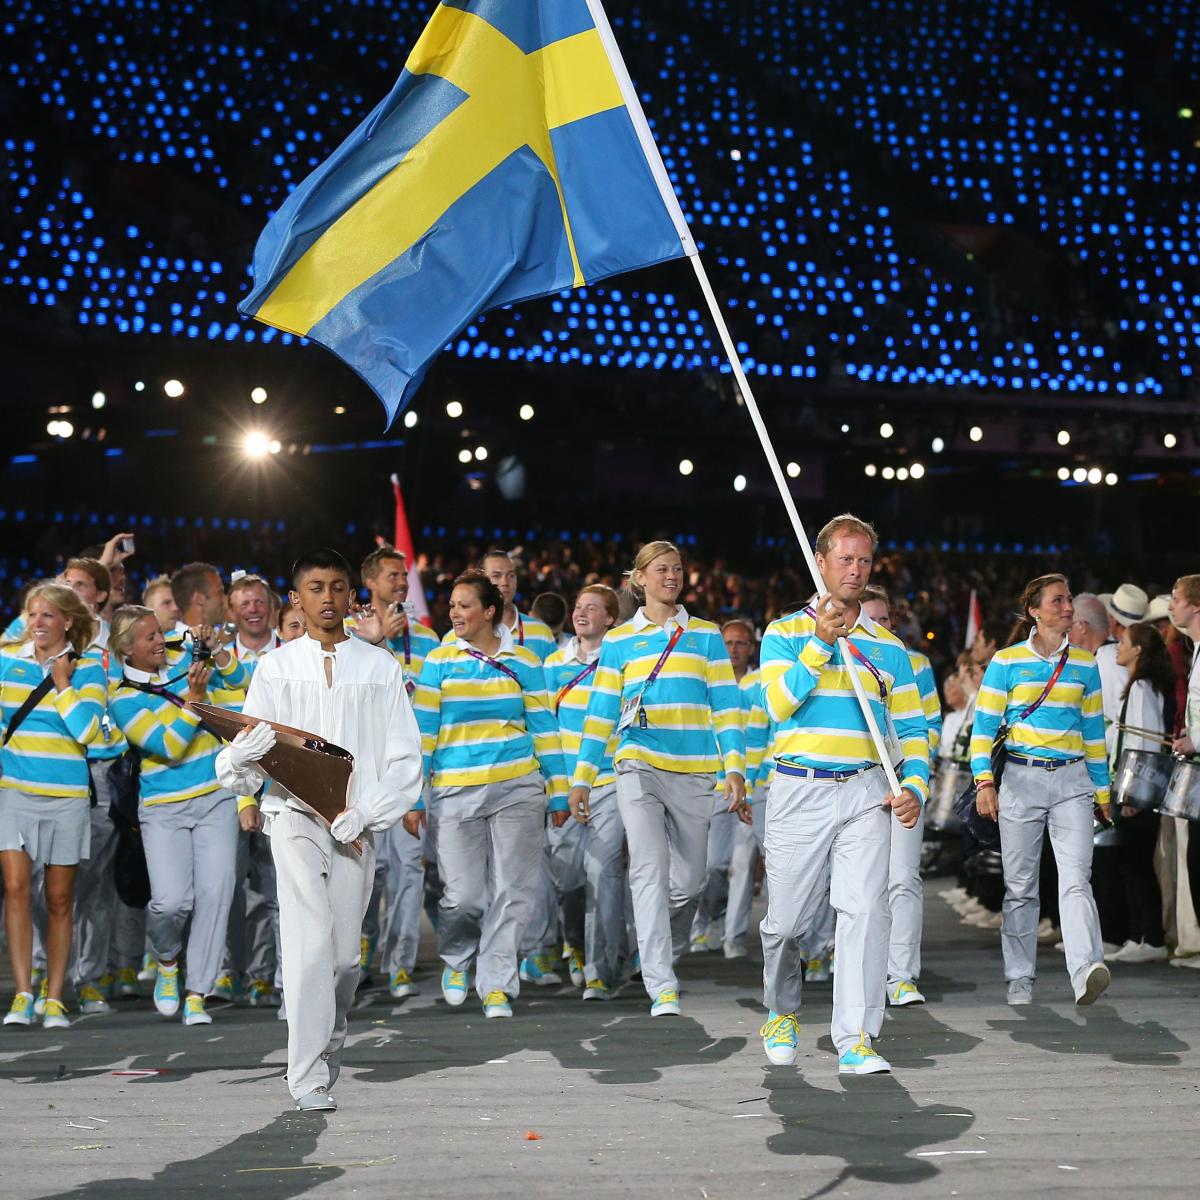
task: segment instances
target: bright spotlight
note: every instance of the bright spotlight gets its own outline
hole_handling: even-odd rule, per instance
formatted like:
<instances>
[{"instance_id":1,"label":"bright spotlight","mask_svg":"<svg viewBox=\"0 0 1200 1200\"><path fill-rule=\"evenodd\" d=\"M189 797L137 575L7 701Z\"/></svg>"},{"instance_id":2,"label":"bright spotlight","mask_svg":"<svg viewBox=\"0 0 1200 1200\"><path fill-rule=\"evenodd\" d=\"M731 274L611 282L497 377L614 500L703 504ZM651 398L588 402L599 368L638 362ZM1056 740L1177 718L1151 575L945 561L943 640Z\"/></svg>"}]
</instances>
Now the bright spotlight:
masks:
<instances>
[{"instance_id":1,"label":"bright spotlight","mask_svg":"<svg viewBox=\"0 0 1200 1200\"><path fill-rule=\"evenodd\" d=\"M260 405L266 402L268 395L266 389L260 386L256 386L251 390L250 397L253 403Z\"/></svg>"},{"instance_id":2,"label":"bright spotlight","mask_svg":"<svg viewBox=\"0 0 1200 1200\"><path fill-rule=\"evenodd\" d=\"M454 419L461 417L463 412L463 407L462 403L456 400L452 400L446 404L445 410L448 416Z\"/></svg>"},{"instance_id":3,"label":"bright spotlight","mask_svg":"<svg viewBox=\"0 0 1200 1200\"><path fill-rule=\"evenodd\" d=\"M1162 441L1165 448L1170 449L1175 448L1178 442L1178 439L1176 434L1172 432L1168 432L1163 435Z\"/></svg>"},{"instance_id":4,"label":"bright spotlight","mask_svg":"<svg viewBox=\"0 0 1200 1200\"><path fill-rule=\"evenodd\" d=\"M106 401L106 394L102 391L96 391L91 398L92 408L98 410L104 408Z\"/></svg>"},{"instance_id":5,"label":"bright spotlight","mask_svg":"<svg viewBox=\"0 0 1200 1200\"><path fill-rule=\"evenodd\" d=\"M791 478L797 478L801 473L801 468L799 464L793 461L787 463L786 468L787 475Z\"/></svg>"},{"instance_id":6,"label":"bright spotlight","mask_svg":"<svg viewBox=\"0 0 1200 1200\"><path fill-rule=\"evenodd\" d=\"M981 427L977 426L972 426L969 431L969 437L972 442L975 443L981 442L983 438L983 431Z\"/></svg>"},{"instance_id":7,"label":"bright spotlight","mask_svg":"<svg viewBox=\"0 0 1200 1200\"><path fill-rule=\"evenodd\" d=\"M474 458L478 461L483 461L487 459L488 455L488 449L484 446L475 447L474 454Z\"/></svg>"},{"instance_id":8,"label":"bright spotlight","mask_svg":"<svg viewBox=\"0 0 1200 1200\"><path fill-rule=\"evenodd\" d=\"M273 439L269 442L268 447L269 453L273 455L279 454L282 448L282 443L277 439Z\"/></svg>"},{"instance_id":9,"label":"bright spotlight","mask_svg":"<svg viewBox=\"0 0 1200 1200\"><path fill-rule=\"evenodd\" d=\"M932 438L931 447L932 451L939 454L943 452L945 448L945 442L943 438L939 436Z\"/></svg>"},{"instance_id":10,"label":"bright spotlight","mask_svg":"<svg viewBox=\"0 0 1200 1200\"><path fill-rule=\"evenodd\" d=\"M335 415L344 415L346 411L346 407L339 405L335 406L334 410Z\"/></svg>"},{"instance_id":11,"label":"bright spotlight","mask_svg":"<svg viewBox=\"0 0 1200 1200\"><path fill-rule=\"evenodd\" d=\"M1099 484L1103 477L1103 473L1098 467L1094 467L1087 471L1087 481L1091 484Z\"/></svg>"},{"instance_id":12,"label":"bright spotlight","mask_svg":"<svg viewBox=\"0 0 1200 1200\"><path fill-rule=\"evenodd\" d=\"M271 441L263 431L255 430L247 433L243 438L242 445L243 451L246 457L252 460L262 460L270 451Z\"/></svg>"},{"instance_id":13,"label":"bright spotlight","mask_svg":"<svg viewBox=\"0 0 1200 1200\"><path fill-rule=\"evenodd\" d=\"M415 427L418 423L418 415L415 410L411 409L404 414L403 423L406 428L411 429Z\"/></svg>"},{"instance_id":14,"label":"bright spotlight","mask_svg":"<svg viewBox=\"0 0 1200 1200\"><path fill-rule=\"evenodd\" d=\"M924 477L925 473L925 467L919 462L914 462L910 469L910 475L914 480L918 480Z\"/></svg>"},{"instance_id":15,"label":"bright spotlight","mask_svg":"<svg viewBox=\"0 0 1200 1200\"><path fill-rule=\"evenodd\" d=\"M1077 466L1072 473L1073 480L1078 483L1083 483L1087 481L1088 471L1084 468Z\"/></svg>"},{"instance_id":16,"label":"bright spotlight","mask_svg":"<svg viewBox=\"0 0 1200 1200\"><path fill-rule=\"evenodd\" d=\"M851 426L847 423L842 423L840 427L841 434L848 434L851 430Z\"/></svg>"},{"instance_id":17,"label":"bright spotlight","mask_svg":"<svg viewBox=\"0 0 1200 1200\"><path fill-rule=\"evenodd\" d=\"M139 393L145 390L145 385L144 381L139 380L134 383L134 390Z\"/></svg>"},{"instance_id":18,"label":"bright spotlight","mask_svg":"<svg viewBox=\"0 0 1200 1200\"><path fill-rule=\"evenodd\" d=\"M525 403L520 406L519 413L520 420L527 421L532 420L535 414L535 410L531 404Z\"/></svg>"},{"instance_id":19,"label":"bright spotlight","mask_svg":"<svg viewBox=\"0 0 1200 1200\"><path fill-rule=\"evenodd\" d=\"M685 458L680 461L678 467L679 473L684 476L690 476L694 470L694 463L689 459Z\"/></svg>"},{"instance_id":20,"label":"bright spotlight","mask_svg":"<svg viewBox=\"0 0 1200 1200\"><path fill-rule=\"evenodd\" d=\"M877 467L873 464L867 464L864 469L865 475L869 477L875 477L877 473Z\"/></svg>"},{"instance_id":21,"label":"bright spotlight","mask_svg":"<svg viewBox=\"0 0 1200 1200\"><path fill-rule=\"evenodd\" d=\"M885 466L882 471L882 477L886 480L891 480L894 478L896 473L893 467L889 466Z\"/></svg>"},{"instance_id":22,"label":"bright spotlight","mask_svg":"<svg viewBox=\"0 0 1200 1200\"><path fill-rule=\"evenodd\" d=\"M1071 433L1067 430L1063 429L1058 431L1056 436L1057 444L1064 447L1070 444L1071 438Z\"/></svg>"},{"instance_id":23,"label":"bright spotlight","mask_svg":"<svg viewBox=\"0 0 1200 1200\"><path fill-rule=\"evenodd\" d=\"M1117 484L1119 480L1118 475L1114 472L1109 472L1105 475L1104 480L1105 484L1109 486L1113 486Z\"/></svg>"},{"instance_id":24,"label":"bright spotlight","mask_svg":"<svg viewBox=\"0 0 1200 1200\"><path fill-rule=\"evenodd\" d=\"M890 422L883 422L879 428L879 433L882 438L887 439L891 438L894 433L894 428Z\"/></svg>"},{"instance_id":25,"label":"bright spotlight","mask_svg":"<svg viewBox=\"0 0 1200 1200\"><path fill-rule=\"evenodd\" d=\"M466 464L472 462L472 455L469 449L465 448L459 451L458 456L460 463Z\"/></svg>"},{"instance_id":26,"label":"bright spotlight","mask_svg":"<svg viewBox=\"0 0 1200 1200\"><path fill-rule=\"evenodd\" d=\"M740 162L742 158L742 153L740 149L735 148L730 151L730 159L735 162Z\"/></svg>"},{"instance_id":27,"label":"bright spotlight","mask_svg":"<svg viewBox=\"0 0 1200 1200\"><path fill-rule=\"evenodd\" d=\"M896 472L896 478L901 481L906 481L909 477L909 470L905 467L900 467Z\"/></svg>"},{"instance_id":28,"label":"bright spotlight","mask_svg":"<svg viewBox=\"0 0 1200 1200\"><path fill-rule=\"evenodd\" d=\"M177 398L183 395L185 389L181 381L174 379L168 379L163 386L164 393L170 398Z\"/></svg>"},{"instance_id":29,"label":"bright spotlight","mask_svg":"<svg viewBox=\"0 0 1200 1200\"><path fill-rule=\"evenodd\" d=\"M1058 479L1065 482L1071 478L1071 470L1064 466L1059 468L1058 467L1057 475Z\"/></svg>"},{"instance_id":30,"label":"bright spotlight","mask_svg":"<svg viewBox=\"0 0 1200 1200\"><path fill-rule=\"evenodd\" d=\"M745 475L740 474L734 477L733 486L735 491L742 492L746 489L747 481Z\"/></svg>"}]
</instances>

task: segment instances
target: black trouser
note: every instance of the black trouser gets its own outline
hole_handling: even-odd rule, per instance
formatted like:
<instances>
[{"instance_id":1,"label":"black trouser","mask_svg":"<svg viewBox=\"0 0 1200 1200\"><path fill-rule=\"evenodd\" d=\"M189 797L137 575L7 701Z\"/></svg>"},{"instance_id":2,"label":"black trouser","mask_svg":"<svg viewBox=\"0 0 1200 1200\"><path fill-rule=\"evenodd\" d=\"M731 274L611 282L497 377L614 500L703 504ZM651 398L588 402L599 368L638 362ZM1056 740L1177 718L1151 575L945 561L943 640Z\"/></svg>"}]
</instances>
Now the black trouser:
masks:
<instances>
[{"instance_id":1,"label":"black trouser","mask_svg":"<svg viewBox=\"0 0 1200 1200\"><path fill-rule=\"evenodd\" d=\"M1117 846L1105 846L1094 849L1092 872L1092 887L1100 919L1103 941L1121 946L1130 936L1130 924L1120 867L1121 848Z\"/></svg>"},{"instance_id":2,"label":"black trouser","mask_svg":"<svg viewBox=\"0 0 1200 1200\"><path fill-rule=\"evenodd\" d=\"M1188 844L1186 853L1189 887L1195 912L1200 918L1200 822L1192 821L1188 825Z\"/></svg>"},{"instance_id":3,"label":"black trouser","mask_svg":"<svg viewBox=\"0 0 1200 1200\"><path fill-rule=\"evenodd\" d=\"M1154 868L1154 856L1161 820L1156 812L1144 812L1132 817L1120 817L1121 842L1118 848L1117 861L1124 892L1129 939L1157 947L1162 946L1165 940L1162 918L1162 893Z\"/></svg>"}]
</instances>

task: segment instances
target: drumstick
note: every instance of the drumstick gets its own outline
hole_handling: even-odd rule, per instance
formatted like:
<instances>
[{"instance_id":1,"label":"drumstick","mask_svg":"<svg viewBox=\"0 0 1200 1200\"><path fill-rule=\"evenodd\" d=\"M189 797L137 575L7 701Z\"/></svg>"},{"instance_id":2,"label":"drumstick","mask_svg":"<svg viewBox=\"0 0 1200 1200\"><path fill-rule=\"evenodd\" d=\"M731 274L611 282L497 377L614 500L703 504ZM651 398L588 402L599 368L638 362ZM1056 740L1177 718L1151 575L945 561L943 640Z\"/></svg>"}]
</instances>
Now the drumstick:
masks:
<instances>
[{"instance_id":1,"label":"drumstick","mask_svg":"<svg viewBox=\"0 0 1200 1200\"><path fill-rule=\"evenodd\" d=\"M1137 735L1165 746L1171 747L1174 743L1173 739L1164 737L1160 731L1154 731L1117 722L1116 727L1120 730Z\"/></svg>"}]
</instances>

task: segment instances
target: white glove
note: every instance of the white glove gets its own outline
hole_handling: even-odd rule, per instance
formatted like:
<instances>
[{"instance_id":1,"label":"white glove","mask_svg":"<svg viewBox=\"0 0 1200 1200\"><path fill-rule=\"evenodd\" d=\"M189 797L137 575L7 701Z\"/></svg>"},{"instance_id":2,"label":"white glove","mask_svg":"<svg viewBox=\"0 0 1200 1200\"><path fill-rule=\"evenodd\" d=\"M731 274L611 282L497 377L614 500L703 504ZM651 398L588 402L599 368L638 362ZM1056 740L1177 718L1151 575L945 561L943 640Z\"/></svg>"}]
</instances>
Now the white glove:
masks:
<instances>
[{"instance_id":1,"label":"white glove","mask_svg":"<svg viewBox=\"0 0 1200 1200\"><path fill-rule=\"evenodd\" d=\"M354 808L349 808L340 813L331 824L331 833L335 840L343 844L348 844L359 838L365 828L366 820L361 810Z\"/></svg>"},{"instance_id":2,"label":"white glove","mask_svg":"<svg viewBox=\"0 0 1200 1200\"><path fill-rule=\"evenodd\" d=\"M237 773L241 773L264 757L276 744L276 736L273 727L269 723L261 722L252 729L243 729L230 744L228 758L230 767Z\"/></svg>"}]
</instances>

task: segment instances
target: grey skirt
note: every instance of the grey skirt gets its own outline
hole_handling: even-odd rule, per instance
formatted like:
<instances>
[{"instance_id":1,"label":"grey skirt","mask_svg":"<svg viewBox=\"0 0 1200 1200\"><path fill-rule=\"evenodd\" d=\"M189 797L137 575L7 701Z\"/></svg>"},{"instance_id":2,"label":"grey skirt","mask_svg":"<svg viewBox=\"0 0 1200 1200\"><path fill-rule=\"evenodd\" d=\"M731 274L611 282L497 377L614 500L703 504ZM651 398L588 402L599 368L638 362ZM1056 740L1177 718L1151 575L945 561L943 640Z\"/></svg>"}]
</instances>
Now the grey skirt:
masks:
<instances>
[{"instance_id":1,"label":"grey skirt","mask_svg":"<svg viewBox=\"0 0 1200 1200\"><path fill-rule=\"evenodd\" d=\"M56 798L34 795L9 788L0 790L0 850L23 850L36 864L73 866L90 856L90 805L87 798Z\"/></svg>"}]
</instances>

